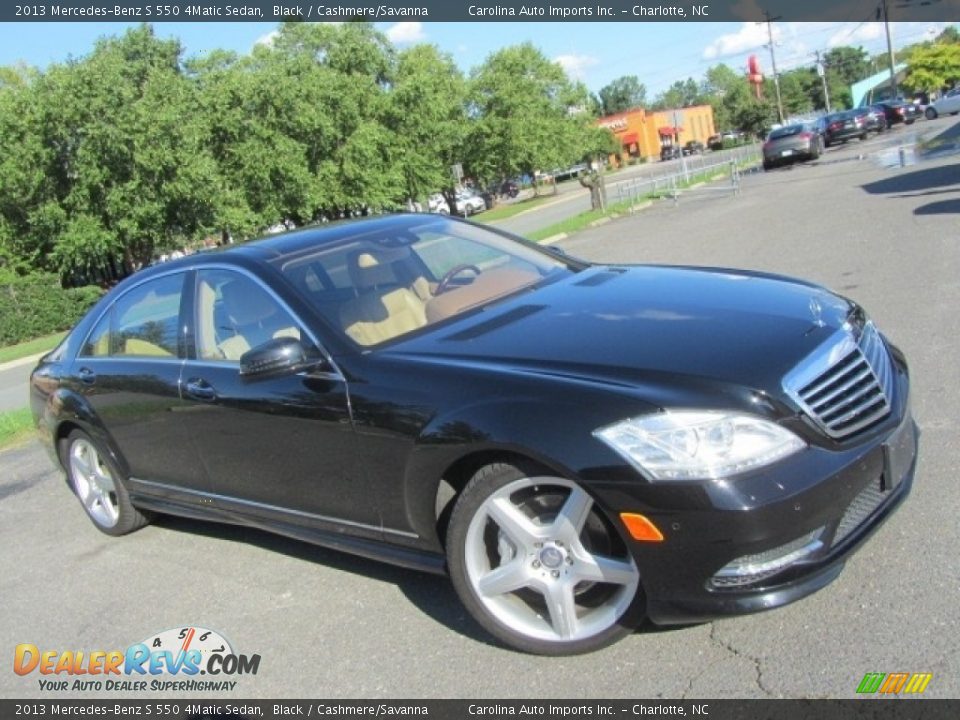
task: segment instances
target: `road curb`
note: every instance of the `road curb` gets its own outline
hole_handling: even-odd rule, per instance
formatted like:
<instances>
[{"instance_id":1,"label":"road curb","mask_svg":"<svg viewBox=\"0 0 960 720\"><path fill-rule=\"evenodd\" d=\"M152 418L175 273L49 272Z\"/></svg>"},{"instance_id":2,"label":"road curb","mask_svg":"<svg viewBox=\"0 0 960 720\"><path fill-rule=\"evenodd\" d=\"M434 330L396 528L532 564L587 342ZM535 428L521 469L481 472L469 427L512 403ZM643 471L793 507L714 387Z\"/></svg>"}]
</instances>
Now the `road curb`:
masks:
<instances>
[{"instance_id":1,"label":"road curb","mask_svg":"<svg viewBox=\"0 0 960 720\"><path fill-rule=\"evenodd\" d=\"M40 353L26 357L0 364L0 372L30 364L34 364L42 357L51 351L47 350Z\"/></svg>"},{"instance_id":2,"label":"road curb","mask_svg":"<svg viewBox=\"0 0 960 720\"><path fill-rule=\"evenodd\" d=\"M540 241L540 244L549 245L559 242L569 237L568 233L564 232L547 237Z\"/></svg>"}]
</instances>

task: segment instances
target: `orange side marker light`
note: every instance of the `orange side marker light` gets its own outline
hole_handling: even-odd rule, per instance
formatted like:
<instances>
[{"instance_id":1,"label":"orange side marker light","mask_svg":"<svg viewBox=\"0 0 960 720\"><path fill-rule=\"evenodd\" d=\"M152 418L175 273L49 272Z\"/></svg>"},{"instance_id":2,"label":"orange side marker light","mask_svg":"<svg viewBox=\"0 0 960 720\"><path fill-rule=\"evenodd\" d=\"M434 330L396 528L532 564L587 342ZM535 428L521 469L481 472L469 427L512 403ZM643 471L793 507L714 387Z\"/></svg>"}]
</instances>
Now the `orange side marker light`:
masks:
<instances>
[{"instance_id":1,"label":"orange side marker light","mask_svg":"<svg viewBox=\"0 0 960 720\"><path fill-rule=\"evenodd\" d=\"M632 538L639 541L654 542L661 542L665 539L662 533L654 524L654 523L642 514L625 512L620 514L620 517Z\"/></svg>"}]
</instances>

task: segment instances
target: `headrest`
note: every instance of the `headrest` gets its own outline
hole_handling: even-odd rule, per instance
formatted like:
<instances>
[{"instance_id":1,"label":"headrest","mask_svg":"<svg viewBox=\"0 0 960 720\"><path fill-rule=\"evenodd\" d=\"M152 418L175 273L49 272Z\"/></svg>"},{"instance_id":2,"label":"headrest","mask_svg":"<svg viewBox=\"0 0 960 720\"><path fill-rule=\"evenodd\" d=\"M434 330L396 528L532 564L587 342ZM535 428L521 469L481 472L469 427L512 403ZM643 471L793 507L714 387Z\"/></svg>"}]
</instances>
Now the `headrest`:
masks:
<instances>
[{"instance_id":1,"label":"headrest","mask_svg":"<svg viewBox=\"0 0 960 720\"><path fill-rule=\"evenodd\" d=\"M252 288L242 281L234 280L221 286L221 296L224 304L224 308L233 321L239 325L246 325L258 322L273 315L276 310L276 305L266 294L258 288Z\"/></svg>"},{"instance_id":2,"label":"headrest","mask_svg":"<svg viewBox=\"0 0 960 720\"><path fill-rule=\"evenodd\" d=\"M390 264L408 256L409 248L378 248L376 249L355 250L348 255L348 269L354 286L358 291L396 283L398 278Z\"/></svg>"}]
</instances>

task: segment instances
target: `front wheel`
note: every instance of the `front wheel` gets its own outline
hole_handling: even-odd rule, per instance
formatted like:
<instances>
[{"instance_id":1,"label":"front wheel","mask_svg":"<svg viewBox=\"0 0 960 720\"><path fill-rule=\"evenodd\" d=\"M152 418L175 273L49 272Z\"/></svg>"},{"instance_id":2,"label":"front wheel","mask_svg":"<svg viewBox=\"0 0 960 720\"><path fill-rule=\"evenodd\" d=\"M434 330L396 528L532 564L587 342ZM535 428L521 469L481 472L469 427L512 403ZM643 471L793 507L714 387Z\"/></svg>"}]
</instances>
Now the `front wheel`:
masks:
<instances>
[{"instance_id":1,"label":"front wheel","mask_svg":"<svg viewBox=\"0 0 960 720\"><path fill-rule=\"evenodd\" d=\"M481 469L464 488L451 517L447 542L448 565L454 586L467 611L491 634L510 647L527 652L548 655L571 655L599 649L629 634L643 617L644 602L639 573L622 537L586 491L572 480L528 473L513 465L495 464Z\"/></svg>"},{"instance_id":2,"label":"front wheel","mask_svg":"<svg viewBox=\"0 0 960 720\"><path fill-rule=\"evenodd\" d=\"M104 533L115 536L127 534L147 524L150 518L133 506L122 482L121 474L108 456L87 433L75 429L68 437L64 446L64 463L71 487L93 524Z\"/></svg>"},{"instance_id":3,"label":"front wheel","mask_svg":"<svg viewBox=\"0 0 960 720\"><path fill-rule=\"evenodd\" d=\"M937 110L933 107L927 107L925 111L925 117L929 120L933 120L937 118Z\"/></svg>"}]
</instances>

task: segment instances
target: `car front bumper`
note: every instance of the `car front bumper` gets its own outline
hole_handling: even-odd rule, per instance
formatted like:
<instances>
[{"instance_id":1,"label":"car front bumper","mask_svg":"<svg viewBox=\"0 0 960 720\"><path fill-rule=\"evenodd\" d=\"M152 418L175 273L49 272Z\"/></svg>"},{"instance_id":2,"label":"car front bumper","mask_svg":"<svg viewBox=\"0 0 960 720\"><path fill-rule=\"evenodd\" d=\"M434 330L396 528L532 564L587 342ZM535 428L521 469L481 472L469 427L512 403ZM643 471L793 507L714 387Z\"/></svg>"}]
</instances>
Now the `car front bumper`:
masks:
<instances>
[{"instance_id":1,"label":"car front bumper","mask_svg":"<svg viewBox=\"0 0 960 720\"><path fill-rule=\"evenodd\" d=\"M629 542L647 598L647 616L657 624L692 623L775 608L803 598L826 586L840 574L845 562L899 506L909 493L914 479L919 434L906 402L906 377L902 377L902 405L867 442L841 452L812 447L777 466L775 470L727 482L713 481L702 486L666 487L656 493L638 492L632 502L623 489L603 493L614 518L621 512L642 512L663 532L663 543ZM729 577L720 572L747 557L747 567L769 567L751 582L728 584ZM778 567L776 559L793 559Z\"/></svg>"}]
</instances>

